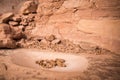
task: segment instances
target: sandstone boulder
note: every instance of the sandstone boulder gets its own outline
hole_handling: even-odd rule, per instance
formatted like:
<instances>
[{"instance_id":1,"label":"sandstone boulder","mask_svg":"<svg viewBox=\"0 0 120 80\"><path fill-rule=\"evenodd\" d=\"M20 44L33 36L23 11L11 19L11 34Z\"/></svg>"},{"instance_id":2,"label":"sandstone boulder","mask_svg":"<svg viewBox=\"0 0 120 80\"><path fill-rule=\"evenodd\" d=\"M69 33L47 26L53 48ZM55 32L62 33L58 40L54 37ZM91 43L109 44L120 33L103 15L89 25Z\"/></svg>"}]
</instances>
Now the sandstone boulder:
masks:
<instances>
[{"instance_id":1,"label":"sandstone boulder","mask_svg":"<svg viewBox=\"0 0 120 80\"><path fill-rule=\"evenodd\" d=\"M17 27L19 28L19 29L23 31L25 30L25 27L21 25Z\"/></svg>"},{"instance_id":2,"label":"sandstone boulder","mask_svg":"<svg viewBox=\"0 0 120 80\"><path fill-rule=\"evenodd\" d=\"M60 39L56 39L51 42L53 44L58 44L62 41Z\"/></svg>"},{"instance_id":3,"label":"sandstone boulder","mask_svg":"<svg viewBox=\"0 0 120 80\"><path fill-rule=\"evenodd\" d=\"M28 16L24 16L23 18L22 16L22 19L20 23L20 25L27 26L29 22L28 21Z\"/></svg>"},{"instance_id":4,"label":"sandstone boulder","mask_svg":"<svg viewBox=\"0 0 120 80\"><path fill-rule=\"evenodd\" d=\"M25 35L21 32L17 32L11 37L15 40L19 40L25 37Z\"/></svg>"},{"instance_id":5,"label":"sandstone boulder","mask_svg":"<svg viewBox=\"0 0 120 80\"><path fill-rule=\"evenodd\" d=\"M16 16L12 17L12 20L18 22L19 22L21 21L21 17L19 16Z\"/></svg>"},{"instance_id":6,"label":"sandstone boulder","mask_svg":"<svg viewBox=\"0 0 120 80\"><path fill-rule=\"evenodd\" d=\"M7 36L11 34L11 29L9 25L7 24L1 23L0 26L0 39L6 38Z\"/></svg>"},{"instance_id":7,"label":"sandstone boulder","mask_svg":"<svg viewBox=\"0 0 120 80\"><path fill-rule=\"evenodd\" d=\"M18 22L13 21L9 21L9 25L16 26L20 25L19 24Z\"/></svg>"},{"instance_id":8,"label":"sandstone boulder","mask_svg":"<svg viewBox=\"0 0 120 80\"><path fill-rule=\"evenodd\" d=\"M21 31L23 30L18 27L12 27L11 30L12 28L11 39L12 39L17 41L23 39L21 38L25 38L25 35L23 31Z\"/></svg>"},{"instance_id":9,"label":"sandstone boulder","mask_svg":"<svg viewBox=\"0 0 120 80\"><path fill-rule=\"evenodd\" d=\"M52 41L56 39L54 35L49 35L51 36L46 36L45 38L46 40L51 42Z\"/></svg>"},{"instance_id":10,"label":"sandstone boulder","mask_svg":"<svg viewBox=\"0 0 120 80\"><path fill-rule=\"evenodd\" d=\"M80 42L80 47L85 50L95 50L98 46L94 44L87 42Z\"/></svg>"},{"instance_id":11,"label":"sandstone boulder","mask_svg":"<svg viewBox=\"0 0 120 80\"><path fill-rule=\"evenodd\" d=\"M23 14L35 13L37 9L37 5L36 2L32 1L26 1L21 8L20 12Z\"/></svg>"},{"instance_id":12,"label":"sandstone boulder","mask_svg":"<svg viewBox=\"0 0 120 80\"><path fill-rule=\"evenodd\" d=\"M24 26L27 26L29 24L26 22L21 22L20 24Z\"/></svg>"},{"instance_id":13,"label":"sandstone boulder","mask_svg":"<svg viewBox=\"0 0 120 80\"><path fill-rule=\"evenodd\" d=\"M6 13L2 15L0 21L0 23L5 23L9 21L14 15L13 13Z\"/></svg>"},{"instance_id":14,"label":"sandstone boulder","mask_svg":"<svg viewBox=\"0 0 120 80\"><path fill-rule=\"evenodd\" d=\"M9 25L7 24L2 23L1 25L0 23L0 48L16 48L16 42L10 38L13 36L11 35L12 31Z\"/></svg>"},{"instance_id":15,"label":"sandstone boulder","mask_svg":"<svg viewBox=\"0 0 120 80\"><path fill-rule=\"evenodd\" d=\"M22 39L16 43L17 45L17 47L23 47L27 44L24 43L26 43L25 39Z\"/></svg>"},{"instance_id":16,"label":"sandstone boulder","mask_svg":"<svg viewBox=\"0 0 120 80\"><path fill-rule=\"evenodd\" d=\"M14 40L10 39L0 39L0 48L16 48L16 42Z\"/></svg>"}]
</instances>

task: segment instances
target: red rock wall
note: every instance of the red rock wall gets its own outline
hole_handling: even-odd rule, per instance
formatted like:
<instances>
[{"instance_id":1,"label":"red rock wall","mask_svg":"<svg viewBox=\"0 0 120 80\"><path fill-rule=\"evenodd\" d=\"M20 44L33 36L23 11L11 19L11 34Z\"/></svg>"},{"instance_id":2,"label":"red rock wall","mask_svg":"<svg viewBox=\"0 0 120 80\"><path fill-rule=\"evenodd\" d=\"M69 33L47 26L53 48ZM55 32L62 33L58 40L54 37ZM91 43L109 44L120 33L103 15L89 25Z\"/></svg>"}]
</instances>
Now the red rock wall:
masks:
<instances>
[{"instance_id":1,"label":"red rock wall","mask_svg":"<svg viewBox=\"0 0 120 80\"><path fill-rule=\"evenodd\" d=\"M26 1L28 0L0 0L0 14L7 12L12 12L10 11L14 12L18 12L18 10L19 10L21 5Z\"/></svg>"},{"instance_id":2,"label":"red rock wall","mask_svg":"<svg viewBox=\"0 0 120 80\"><path fill-rule=\"evenodd\" d=\"M95 43L105 48L109 49L113 51L120 51L119 44L120 46L120 32L119 34L120 28L120 0L38 0L39 4L38 6L36 20L36 26L32 31L32 35L46 35L55 34L57 37L69 39L75 41L86 41L90 42ZM12 11L14 12L18 12L19 9L23 2L27 0L0 0L0 13L8 12ZM14 8L15 5L15 9L11 9Z\"/></svg>"},{"instance_id":3,"label":"red rock wall","mask_svg":"<svg viewBox=\"0 0 120 80\"><path fill-rule=\"evenodd\" d=\"M36 26L38 26L33 30L33 34L38 35L43 35L56 34L58 37L65 38L76 41L82 41L82 40L90 42L95 43L102 46L103 47L110 49L114 51L120 51L119 45L117 44L120 44L120 32L119 34L120 26L120 0L39 0L39 4L37 12L37 22Z\"/></svg>"}]
</instances>

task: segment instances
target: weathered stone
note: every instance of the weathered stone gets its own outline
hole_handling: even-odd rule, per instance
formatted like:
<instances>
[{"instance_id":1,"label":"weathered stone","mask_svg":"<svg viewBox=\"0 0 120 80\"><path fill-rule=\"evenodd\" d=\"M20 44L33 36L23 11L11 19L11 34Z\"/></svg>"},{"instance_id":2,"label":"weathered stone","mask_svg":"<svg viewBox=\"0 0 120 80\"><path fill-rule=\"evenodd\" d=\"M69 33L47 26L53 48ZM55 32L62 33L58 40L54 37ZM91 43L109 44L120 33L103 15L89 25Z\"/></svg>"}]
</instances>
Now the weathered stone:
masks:
<instances>
[{"instance_id":1,"label":"weathered stone","mask_svg":"<svg viewBox=\"0 0 120 80\"><path fill-rule=\"evenodd\" d=\"M6 23L15 15L12 13L6 13L1 16L0 23Z\"/></svg>"},{"instance_id":2,"label":"weathered stone","mask_svg":"<svg viewBox=\"0 0 120 80\"><path fill-rule=\"evenodd\" d=\"M13 36L11 35L12 31L9 25L7 24L2 23L1 25L0 23L0 48L16 48L16 42L10 38Z\"/></svg>"},{"instance_id":3,"label":"weathered stone","mask_svg":"<svg viewBox=\"0 0 120 80\"><path fill-rule=\"evenodd\" d=\"M36 35L39 36L43 35L54 34L58 37L68 39L75 41L79 41L78 42L82 40L82 41L86 40L86 41L94 43L108 49L113 50L118 50L120 51L119 45L120 39L119 30L120 30L119 26L120 22L120 9L119 11L120 5L120 0L38 0L39 4L40 3L37 10L38 14L37 12L36 18L39 18L34 23L38 25L34 28L28 27L26 29L30 30L31 28L32 35ZM4 7L4 8L0 6L0 10L8 8L9 7ZM24 22L26 23L25 24L28 23L28 26L31 26L29 22ZM1 5L4 6L10 6L11 9L11 7L10 5ZM30 21L32 21L32 19L27 20ZM79 53L79 47L76 51L78 50ZM10 3L14 2L15 4L14 0ZM3 13L5 12L0 11ZM28 8L23 8L26 9ZM42 28L41 26L42 23ZM2 4L2 2L0 3ZM13 5L12 3L11 5ZM25 13L27 14L29 13ZM26 15L28 16L30 15ZM22 24L24 25L24 23Z\"/></svg>"},{"instance_id":4,"label":"weathered stone","mask_svg":"<svg viewBox=\"0 0 120 80\"><path fill-rule=\"evenodd\" d=\"M9 25L7 24L1 23L0 26L0 39L4 39L5 38L10 34L11 34L11 29Z\"/></svg>"},{"instance_id":5,"label":"weathered stone","mask_svg":"<svg viewBox=\"0 0 120 80\"><path fill-rule=\"evenodd\" d=\"M49 68L58 67L56 66L61 67L67 67L65 63L65 60L63 59L57 59L53 60L44 60L36 61L35 63L39 65L43 68Z\"/></svg>"},{"instance_id":6,"label":"weathered stone","mask_svg":"<svg viewBox=\"0 0 120 80\"><path fill-rule=\"evenodd\" d=\"M56 62L54 60L50 60L50 64L54 66L52 67L56 66Z\"/></svg>"},{"instance_id":7,"label":"weathered stone","mask_svg":"<svg viewBox=\"0 0 120 80\"><path fill-rule=\"evenodd\" d=\"M21 22L20 24L24 26L27 26L29 24L26 22Z\"/></svg>"},{"instance_id":8,"label":"weathered stone","mask_svg":"<svg viewBox=\"0 0 120 80\"><path fill-rule=\"evenodd\" d=\"M16 48L16 42L14 40L10 39L0 39L0 48Z\"/></svg>"},{"instance_id":9,"label":"weathered stone","mask_svg":"<svg viewBox=\"0 0 120 80\"><path fill-rule=\"evenodd\" d=\"M12 20L18 22L19 22L21 21L21 17L19 16L16 16L12 17Z\"/></svg>"},{"instance_id":10,"label":"weathered stone","mask_svg":"<svg viewBox=\"0 0 120 80\"><path fill-rule=\"evenodd\" d=\"M27 20L28 18L28 22L30 22L34 21L35 15L33 14L29 14Z\"/></svg>"},{"instance_id":11,"label":"weathered stone","mask_svg":"<svg viewBox=\"0 0 120 80\"><path fill-rule=\"evenodd\" d=\"M23 14L35 13L37 9L37 3L33 1L26 1L21 8L20 12Z\"/></svg>"},{"instance_id":12,"label":"weathered stone","mask_svg":"<svg viewBox=\"0 0 120 80\"><path fill-rule=\"evenodd\" d=\"M62 41L60 39L56 39L51 42L53 44L58 44Z\"/></svg>"},{"instance_id":13,"label":"weathered stone","mask_svg":"<svg viewBox=\"0 0 120 80\"><path fill-rule=\"evenodd\" d=\"M47 68L53 68L53 65L50 63L48 63L44 66Z\"/></svg>"},{"instance_id":14,"label":"weathered stone","mask_svg":"<svg viewBox=\"0 0 120 80\"><path fill-rule=\"evenodd\" d=\"M23 47L27 44L24 43L26 43L25 39L22 39L16 43L17 47Z\"/></svg>"},{"instance_id":15,"label":"weathered stone","mask_svg":"<svg viewBox=\"0 0 120 80\"><path fill-rule=\"evenodd\" d=\"M58 60L57 59L56 64L58 67L66 67L66 65L62 62Z\"/></svg>"},{"instance_id":16,"label":"weathered stone","mask_svg":"<svg viewBox=\"0 0 120 80\"><path fill-rule=\"evenodd\" d=\"M81 48L85 50L95 50L98 46L94 44L86 42L81 42L80 45Z\"/></svg>"},{"instance_id":17,"label":"weathered stone","mask_svg":"<svg viewBox=\"0 0 120 80\"><path fill-rule=\"evenodd\" d=\"M19 29L23 31L24 31L25 27L21 25L17 27L19 28Z\"/></svg>"},{"instance_id":18,"label":"weathered stone","mask_svg":"<svg viewBox=\"0 0 120 80\"><path fill-rule=\"evenodd\" d=\"M7 24L1 23L0 26L0 32L2 32L2 31L7 34L11 33L10 32L10 26Z\"/></svg>"},{"instance_id":19,"label":"weathered stone","mask_svg":"<svg viewBox=\"0 0 120 80\"><path fill-rule=\"evenodd\" d=\"M17 22L13 21L9 21L9 24L13 26L18 26L20 24Z\"/></svg>"},{"instance_id":20,"label":"weathered stone","mask_svg":"<svg viewBox=\"0 0 120 80\"><path fill-rule=\"evenodd\" d=\"M51 36L46 36L45 39L51 42L52 41L56 39L54 35L49 35Z\"/></svg>"},{"instance_id":21,"label":"weathered stone","mask_svg":"<svg viewBox=\"0 0 120 80\"><path fill-rule=\"evenodd\" d=\"M2 74L3 75L4 75L7 69L5 68L7 67L6 64L2 63L0 63L0 80L6 80L1 78L3 78ZM4 54L3 53L3 55L4 55Z\"/></svg>"},{"instance_id":22,"label":"weathered stone","mask_svg":"<svg viewBox=\"0 0 120 80\"><path fill-rule=\"evenodd\" d=\"M25 36L21 31L19 31L17 32L14 34L13 33L12 39L17 40L19 40L26 37Z\"/></svg>"},{"instance_id":23,"label":"weathered stone","mask_svg":"<svg viewBox=\"0 0 120 80\"><path fill-rule=\"evenodd\" d=\"M47 44L50 44L50 42L45 39L43 39L42 38L41 43Z\"/></svg>"},{"instance_id":24,"label":"weathered stone","mask_svg":"<svg viewBox=\"0 0 120 80\"><path fill-rule=\"evenodd\" d=\"M60 61L58 62L64 63L66 61L64 59L60 59L58 58L54 61Z\"/></svg>"}]
</instances>

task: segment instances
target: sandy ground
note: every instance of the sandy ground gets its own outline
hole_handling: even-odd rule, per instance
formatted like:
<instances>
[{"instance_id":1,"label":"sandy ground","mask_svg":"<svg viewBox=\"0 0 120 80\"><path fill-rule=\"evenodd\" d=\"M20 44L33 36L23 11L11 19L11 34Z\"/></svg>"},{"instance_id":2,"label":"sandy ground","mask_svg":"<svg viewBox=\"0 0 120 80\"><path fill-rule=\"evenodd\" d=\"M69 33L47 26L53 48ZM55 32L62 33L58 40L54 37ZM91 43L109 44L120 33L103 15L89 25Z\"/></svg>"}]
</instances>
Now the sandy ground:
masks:
<instances>
[{"instance_id":1,"label":"sandy ground","mask_svg":"<svg viewBox=\"0 0 120 80\"><path fill-rule=\"evenodd\" d=\"M27 67L35 68L36 69L40 69L40 66L34 62L38 61L36 60L43 60L47 59L49 60L53 59L54 60L58 58L60 59L64 59L66 62L67 67L56 67L48 70L50 70L50 71L65 72L82 72L87 69L88 65L88 60L86 59L87 58L81 55L80 57L80 55L66 54L58 52L54 52L44 51L36 50L32 49L34 50L26 49L28 50L24 49L19 49L21 50L16 51L12 54L10 55L11 57L11 59L13 63Z\"/></svg>"},{"instance_id":2,"label":"sandy ground","mask_svg":"<svg viewBox=\"0 0 120 80\"><path fill-rule=\"evenodd\" d=\"M32 61L33 61L36 59L38 54L39 56L38 59L42 58L40 57L44 58L44 56L48 56L48 53L47 53L44 55L43 51L39 51L40 53L39 55L38 53L38 51L31 50L30 52L28 49L24 50L20 49L22 50L0 50L0 80L120 80L120 58L120 54L118 53L107 52L103 54L98 55L94 54L83 53L77 54L77 56L73 53L74 54L67 53L52 53L51 51L51 55L52 57L52 54L56 54L56 56L54 56L54 58L59 57L61 57L67 60L69 64L74 65L75 65L75 63L79 63L77 64L76 65L78 70L79 71L76 71L76 67L72 68L67 68L64 70L69 70L63 72L61 68L60 72L59 69L55 69L58 70L59 71L52 70L46 70L38 68L35 66L34 65ZM33 69L30 64L30 66L25 66L29 63L33 64L34 68ZM31 51L35 52L30 54L28 58L28 53L29 55ZM66 57L62 55L69 55L70 57ZM25 55L28 59L26 60L24 60ZM83 66L87 66L86 68L83 68ZM19 57L15 57L13 56L18 56L19 54ZM70 59L70 58L71 56L73 60ZM81 64L83 65L82 68L80 64ZM29 58L29 57L33 57L34 58ZM51 58L51 57L47 57L47 58ZM22 54L27 53L24 55ZM71 69L71 72L68 72L70 71ZM15 53L18 52L20 53ZM76 62L74 61L77 60ZM21 63L18 62L20 61ZM16 63L18 64L15 64Z\"/></svg>"}]
</instances>

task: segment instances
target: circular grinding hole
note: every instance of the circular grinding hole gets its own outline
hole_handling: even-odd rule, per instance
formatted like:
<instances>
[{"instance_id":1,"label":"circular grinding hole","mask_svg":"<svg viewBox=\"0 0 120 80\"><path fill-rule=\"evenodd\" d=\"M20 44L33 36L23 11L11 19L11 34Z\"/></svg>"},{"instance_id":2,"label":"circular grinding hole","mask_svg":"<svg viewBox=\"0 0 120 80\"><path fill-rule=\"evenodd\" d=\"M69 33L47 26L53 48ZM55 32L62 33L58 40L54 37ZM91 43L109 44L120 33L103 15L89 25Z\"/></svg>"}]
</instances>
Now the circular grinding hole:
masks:
<instances>
[{"instance_id":1,"label":"circular grinding hole","mask_svg":"<svg viewBox=\"0 0 120 80\"><path fill-rule=\"evenodd\" d=\"M88 63L88 59L87 61L86 57L83 56L70 54L66 53L50 52L44 51L34 50L24 49L20 49L22 50L18 50L14 52L14 53L10 55L11 57L12 62L16 64L21 66L33 68L37 69L41 69L53 71L66 72L81 72L87 69ZM47 69L45 68L41 68L40 65L36 64L36 61L39 60L47 60L45 59L50 60L55 60L57 58L66 60L65 61L66 67L55 67Z\"/></svg>"}]
</instances>

